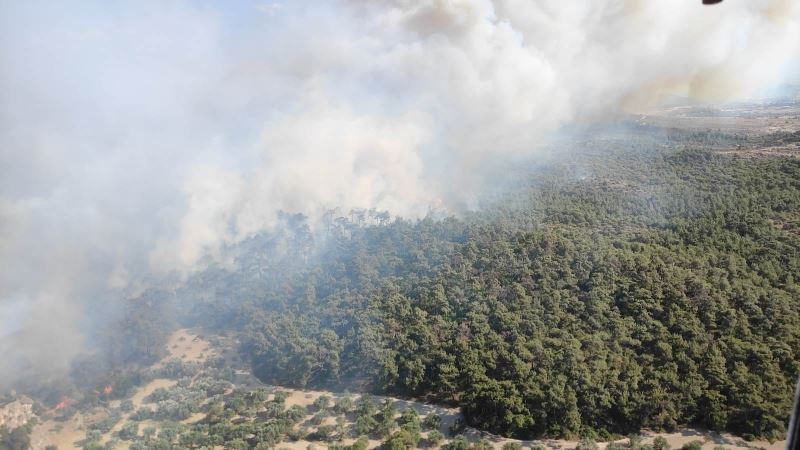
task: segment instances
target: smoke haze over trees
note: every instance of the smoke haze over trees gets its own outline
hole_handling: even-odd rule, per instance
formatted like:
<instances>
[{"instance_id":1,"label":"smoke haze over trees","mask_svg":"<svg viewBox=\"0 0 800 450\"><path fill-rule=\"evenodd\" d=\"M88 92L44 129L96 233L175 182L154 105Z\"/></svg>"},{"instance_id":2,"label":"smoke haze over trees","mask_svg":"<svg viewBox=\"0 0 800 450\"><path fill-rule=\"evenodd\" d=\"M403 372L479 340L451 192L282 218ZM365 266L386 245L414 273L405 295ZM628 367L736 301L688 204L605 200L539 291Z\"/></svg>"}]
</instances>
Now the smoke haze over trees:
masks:
<instances>
[{"instance_id":1,"label":"smoke haze over trees","mask_svg":"<svg viewBox=\"0 0 800 450\"><path fill-rule=\"evenodd\" d=\"M747 98L778 83L799 54L800 4L789 0L730 0L713 10L691 2L602 1L570 6L559 0L240 2L209 2L3 2L0 7L0 349L0 388L32 373L58 373L81 351L106 338L97 323L124 318L145 329L115 355L117 363L150 359L172 316L157 309L166 294L150 285L180 290L183 282L205 283L207 303L194 292L186 298L196 321L206 320L201 307L218 308L216 289L229 290L228 276L242 277L217 325L236 323L248 302L256 302L248 349L262 377L313 385L359 376L376 388L425 395L435 386L475 411L488 403L505 414L498 424L470 414L491 429L507 432L573 432L577 426L612 427L595 419L606 413L617 426L638 426L641 398L619 405L608 400L627 395L605 384L618 364L644 367L648 355L664 363L663 373L632 373L650 384L650 399L659 400L657 387L674 382L693 383L687 398L662 400L660 421L707 419L754 433L770 434L779 427L781 400L798 355L769 340L765 330L777 329L787 343L797 343L797 329L782 322L796 316L796 289L789 277L796 267L796 236L785 238L759 220L796 212L796 166L729 166L703 153L681 153L657 159L670 173L708 166L709 173L654 196L651 204L583 190L538 190L531 214L496 209L473 216L488 192L504 191L498 179L507 167L544 158L543 144L564 127L604 121L651 106L671 94L704 100ZM541 375L577 379L583 345L600 375L582 390L565 382L550 383L564 392L550 393L519 384L513 358L536 354L545 361ZM375 210L406 219L373 218L385 227L358 227L325 214L333 208ZM612 149L599 148L593 164L613 164L603 172L646 171L637 155L613 156ZM552 395L566 401L543 408L590 411L583 417L537 417L531 402ZM459 366L447 355L481 352L497 347L499 360ZM496 316L515 304L542 323L512 323ZM534 347L533 335L565 352L556 357ZM733 190L710 195L709 180L730 182ZM766 422L734 408L746 398ZM754 387L749 377L762 369L775 377ZM590 351L605 344L610 329L617 340L607 354ZM603 227L636 230L618 242ZM531 286L519 281L521 269L540 274ZM654 321L633 326L624 317L643 315ZM773 172L781 191L759 184ZM567 226L559 231L528 227L549 222ZM132 316L119 298L139 299ZM696 316L710 297L719 309ZM483 391L464 391L463 386L478 378ZM742 193L753 187L751 203L740 204ZM734 353L724 362L717 357L722 346ZM542 183L560 174L538 171ZM635 275L643 266L660 278ZM374 362L381 373L366 372L366 361ZM628 302L608 311L609 299ZM407 355L386 342L402 342ZM531 299L545 296L551 304L537 304ZM630 156L634 168L616 163ZM258 304L268 298L287 305ZM727 376L711 373L722 364ZM754 391L734 392L743 383ZM268 316L272 307L286 316Z\"/></svg>"},{"instance_id":2,"label":"smoke haze over trees","mask_svg":"<svg viewBox=\"0 0 800 450\"><path fill-rule=\"evenodd\" d=\"M800 292L794 278L800 269L800 235L796 233L800 203L799 160L733 158L685 146L686 141L711 146L747 143L742 137L675 132L668 138L666 151L661 134L647 129L608 136L595 132L572 163L552 163L520 170L530 175L497 204L461 219L397 221L385 226L360 226L347 220L331 226L321 254L311 259L308 224L299 218L287 218L280 233L258 236L235 246L235 270L218 266L194 275L177 295L180 308L209 328L242 330L242 356L251 360L254 372L266 382L296 387L364 389L419 397L460 405L469 423L481 429L522 438L544 435L605 437L638 432L641 427L671 430L686 424L778 439L785 430L796 375L800 369Z\"/></svg>"}]
</instances>

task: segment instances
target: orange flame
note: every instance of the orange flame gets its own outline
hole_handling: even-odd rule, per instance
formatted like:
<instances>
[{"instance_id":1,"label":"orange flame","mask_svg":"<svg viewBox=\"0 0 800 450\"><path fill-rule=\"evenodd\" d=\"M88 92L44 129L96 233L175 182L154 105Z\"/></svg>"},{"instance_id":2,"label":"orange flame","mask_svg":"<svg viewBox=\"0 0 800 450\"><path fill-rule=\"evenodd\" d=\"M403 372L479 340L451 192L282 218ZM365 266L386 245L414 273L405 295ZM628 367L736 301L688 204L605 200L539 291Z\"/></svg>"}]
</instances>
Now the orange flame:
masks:
<instances>
[{"instance_id":1,"label":"orange flame","mask_svg":"<svg viewBox=\"0 0 800 450\"><path fill-rule=\"evenodd\" d=\"M68 405L68 401L65 399L55 405L54 409L57 411L66 408Z\"/></svg>"},{"instance_id":2,"label":"orange flame","mask_svg":"<svg viewBox=\"0 0 800 450\"><path fill-rule=\"evenodd\" d=\"M113 388L110 386L105 386L103 390L104 394L106 394L107 395L112 393L113 392Z\"/></svg>"}]
</instances>

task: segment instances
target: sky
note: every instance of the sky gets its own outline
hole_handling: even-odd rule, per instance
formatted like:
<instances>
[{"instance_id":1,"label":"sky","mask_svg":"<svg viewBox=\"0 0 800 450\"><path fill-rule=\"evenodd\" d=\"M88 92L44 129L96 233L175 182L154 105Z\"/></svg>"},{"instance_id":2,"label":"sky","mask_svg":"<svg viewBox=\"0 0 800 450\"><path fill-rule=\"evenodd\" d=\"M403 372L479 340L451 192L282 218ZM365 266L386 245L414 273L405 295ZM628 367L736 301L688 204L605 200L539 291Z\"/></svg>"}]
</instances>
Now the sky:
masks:
<instances>
[{"instance_id":1,"label":"sky","mask_svg":"<svg viewBox=\"0 0 800 450\"><path fill-rule=\"evenodd\" d=\"M83 348L93 317L112 310L120 292L136 292L149 276L197 271L203 258L274 225L279 211L318 217L327 209L375 208L408 218L422 217L433 208L455 213L474 207L481 192L492 182L487 167L521 156L534 158L545 137L567 125L609 120L654 105L667 96L678 95L708 101L739 100L768 91L799 72L800 3L790 0L729 0L710 8L697 1L602 0L576 3L559 0L330 0L283 2L261 1L0 1L0 355L0 381L22 375L24 367L55 371Z\"/></svg>"}]
</instances>

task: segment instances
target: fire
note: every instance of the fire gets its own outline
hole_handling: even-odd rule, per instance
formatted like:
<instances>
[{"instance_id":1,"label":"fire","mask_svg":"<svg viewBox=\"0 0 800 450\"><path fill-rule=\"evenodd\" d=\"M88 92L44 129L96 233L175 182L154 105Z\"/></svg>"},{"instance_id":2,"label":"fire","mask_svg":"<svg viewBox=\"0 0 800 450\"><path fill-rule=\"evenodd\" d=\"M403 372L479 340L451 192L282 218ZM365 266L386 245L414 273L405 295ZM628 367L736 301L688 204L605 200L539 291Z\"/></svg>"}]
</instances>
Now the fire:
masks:
<instances>
[{"instance_id":1,"label":"fire","mask_svg":"<svg viewBox=\"0 0 800 450\"><path fill-rule=\"evenodd\" d=\"M68 405L68 400L66 399L64 399L54 406L54 410L58 411L59 410L66 408Z\"/></svg>"},{"instance_id":2,"label":"fire","mask_svg":"<svg viewBox=\"0 0 800 450\"><path fill-rule=\"evenodd\" d=\"M113 392L113 388L110 386L105 386L103 390L104 394L106 394L107 395L112 393Z\"/></svg>"}]
</instances>

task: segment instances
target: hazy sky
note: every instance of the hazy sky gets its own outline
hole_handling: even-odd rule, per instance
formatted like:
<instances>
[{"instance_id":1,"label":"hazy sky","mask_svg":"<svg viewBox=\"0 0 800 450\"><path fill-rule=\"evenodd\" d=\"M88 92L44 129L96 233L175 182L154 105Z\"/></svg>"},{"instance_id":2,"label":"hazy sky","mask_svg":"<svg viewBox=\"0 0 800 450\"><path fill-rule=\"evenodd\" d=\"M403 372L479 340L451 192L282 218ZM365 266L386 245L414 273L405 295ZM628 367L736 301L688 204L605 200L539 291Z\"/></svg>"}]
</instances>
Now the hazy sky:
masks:
<instances>
[{"instance_id":1,"label":"hazy sky","mask_svg":"<svg viewBox=\"0 0 800 450\"><path fill-rule=\"evenodd\" d=\"M5 337L0 345L0 379L18 374L21 360L42 367L62 365L80 346L87 326L86 311L102 311L114 297L107 290L134 286L145 274L193 270L200 257L271 226L278 210L316 215L327 208L372 207L415 218L435 207L456 211L470 206L486 183L484 167L507 158L535 154L539 141L563 125L609 118L653 103L669 93L711 100L743 98L775 85L797 64L800 39L800 2L789 0L727 0L721 5L705 8L696 0L610 0L579 2L548 0L199 1L0 1L0 336L22 331L27 345Z\"/></svg>"}]
</instances>

